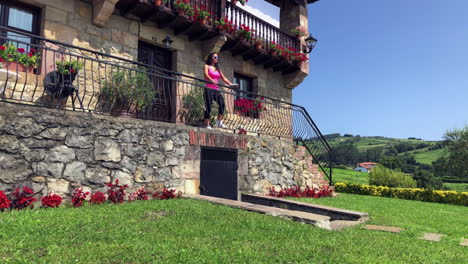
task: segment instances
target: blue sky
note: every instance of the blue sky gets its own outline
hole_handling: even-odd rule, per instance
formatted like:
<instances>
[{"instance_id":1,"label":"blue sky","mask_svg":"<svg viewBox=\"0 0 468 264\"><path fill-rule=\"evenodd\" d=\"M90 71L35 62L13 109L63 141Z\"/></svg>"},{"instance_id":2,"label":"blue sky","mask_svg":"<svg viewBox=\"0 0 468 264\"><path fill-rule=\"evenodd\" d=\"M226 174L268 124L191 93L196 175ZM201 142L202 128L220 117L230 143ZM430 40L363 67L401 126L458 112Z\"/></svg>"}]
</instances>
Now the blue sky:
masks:
<instances>
[{"instance_id":1,"label":"blue sky","mask_svg":"<svg viewBox=\"0 0 468 264\"><path fill-rule=\"evenodd\" d=\"M305 106L312 117L324 134L333 133L347 133L364 136L382 136L400 138L417 137L429 140L441 140L445 131L468 126L468 0L395 0L391 1L357 0L350 1L336 0L322 0L308 6L309 14L309 30L318 40L317 46L310 56L310 75L293 91L293 103ZM249 5L277 18L278 9L263 1L250 1Z\"/></svg>"}]
</instances>

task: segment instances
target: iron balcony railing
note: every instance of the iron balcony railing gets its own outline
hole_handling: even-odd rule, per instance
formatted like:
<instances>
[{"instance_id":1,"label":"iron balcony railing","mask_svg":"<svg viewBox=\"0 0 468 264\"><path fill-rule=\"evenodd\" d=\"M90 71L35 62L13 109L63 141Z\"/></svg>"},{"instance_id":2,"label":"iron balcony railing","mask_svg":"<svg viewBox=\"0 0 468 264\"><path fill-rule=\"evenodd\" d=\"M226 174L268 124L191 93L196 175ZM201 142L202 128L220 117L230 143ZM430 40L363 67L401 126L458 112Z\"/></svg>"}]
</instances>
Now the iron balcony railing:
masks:
<instances>
[{"instance_id":1,"label":"iron balcony railing","mask_svg":"<svg viewBox=\"0 0 468 264\"><path fill-rule=\"evenodd\" d=\"M253 30L253 38L246 41L253 43L254 45L255 39L261 42L265 48L268 47L269 42L274 42L285 49L292 48L300 52L300 42L297 37L283 31L276 26L271 24L260 18L237 6L233 6L230 1L222 0L218 1L208 0L188 0L188 4L193 8L200 7L209 12L211 19L205 23L209 26L214 26L214 21L223 18L225 18L231 22L235 29L239 29L242 24ZM174 4L174 0L170 0L163 3L164 7L172 10L175 14L177 11L173 4ZM149 0L138 0L144 2Z\"/></svg>"},{"instance_id":2,"label":"iron balcony railing","mask_svg":"<svg viewBox=\"0 0 468 264\"><path fill-rule=\"evenodd\" d=\"M25 104L32 104L40 106L138 118L202 126L206 105L204 99L206 81L195 77L87 49L0 27L0 56L3 65L0 71L0 96L2 100ZM220 91L225 103L224 107L214 103L210 118L213 122L221 108L225 108L224 123L227 127L226 132L245 133L293 139L305 147L331 184L332 174L331 163L332 159L330 147L312 119L303 107L273 98L230 88L220 84Z\"/></svg>"}]
</instances>

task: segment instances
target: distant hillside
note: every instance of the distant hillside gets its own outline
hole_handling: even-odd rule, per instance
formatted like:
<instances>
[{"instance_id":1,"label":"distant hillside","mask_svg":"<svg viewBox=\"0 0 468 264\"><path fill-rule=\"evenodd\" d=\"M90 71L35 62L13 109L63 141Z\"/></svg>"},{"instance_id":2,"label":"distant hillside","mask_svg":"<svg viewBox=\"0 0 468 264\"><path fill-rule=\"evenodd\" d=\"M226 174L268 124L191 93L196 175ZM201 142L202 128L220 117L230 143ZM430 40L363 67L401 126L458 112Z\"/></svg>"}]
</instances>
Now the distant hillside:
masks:
<instances>
[{"instance_id":1,"label":"distant hillside","mask_svg":"<svg viewBox=\"0 0 468 264\"><path fill-rule=\"evenodd\" d=\"M343 136L338 134L325 135L330 145L336 150L337 159L337 163L350 166L360 162L370 161L379 162L383 159L387 159L391 157L398 157L411 163L419 163L429 165L443 154L442 142L438 141L428 141L414 138L408 139L403 139L380 137L368 137L354 136L347 134Z\"/></svg>"}]
</instances>

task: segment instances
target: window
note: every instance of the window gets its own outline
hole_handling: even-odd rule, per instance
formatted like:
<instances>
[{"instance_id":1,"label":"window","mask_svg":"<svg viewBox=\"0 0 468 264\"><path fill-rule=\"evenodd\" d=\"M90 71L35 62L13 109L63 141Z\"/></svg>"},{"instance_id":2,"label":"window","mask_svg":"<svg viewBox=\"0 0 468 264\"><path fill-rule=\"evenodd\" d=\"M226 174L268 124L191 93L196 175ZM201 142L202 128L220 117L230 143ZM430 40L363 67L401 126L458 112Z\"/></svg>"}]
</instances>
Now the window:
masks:
<instances>
[{"instance_id":1,"label":"window","mask_svg":"<svg viewBox=\"0 0 468 264\"><path fill-rule=\"evenodd\" d=\"M236 93L236 100L241 97L245 98L246 97L252 97L252 93L254 92L253 87L253 79L249 77L239 74L235 73L234 76L234 83L238 84L239 85L239 89Z\"/></svg>"},{"instance_id":2,"label":"window","mask_svg":"<svg viewBox=\"0 0 468 264\"><path fill-rule=\"evenodd\" d=\"M37 35L39 30L38 31L39 19L39 9L28 5L21 4L17 2L10 0L0 0L0 26L4 28L0 28L0 36L8 38L10 40L16 40L23 43L13 43L19 48L27 48L28 45L24 43L33 43L32 37L28 37L20 33L8 31L9 30L14 30L20 32ZM0 41L1 42L5 42L5 39Z\"/></svg>"}]
</instances>

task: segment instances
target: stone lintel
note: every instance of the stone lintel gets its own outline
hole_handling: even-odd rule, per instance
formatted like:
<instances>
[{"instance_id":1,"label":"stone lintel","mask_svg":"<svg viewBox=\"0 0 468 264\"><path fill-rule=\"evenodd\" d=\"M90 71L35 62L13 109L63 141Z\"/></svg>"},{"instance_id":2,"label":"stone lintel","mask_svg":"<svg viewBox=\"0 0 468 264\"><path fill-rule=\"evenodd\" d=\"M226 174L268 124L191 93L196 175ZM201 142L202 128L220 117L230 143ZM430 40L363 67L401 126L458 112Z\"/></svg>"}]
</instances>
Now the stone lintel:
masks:
<instances>
[{"instance_id":1,"label":"stone lintel","mask_svg":"<svg viewBox=\"0 0 468 264\"><path fill-rule=\"evenodd\" d=\"M93 14L92 23L97 26L100 27L104 27L107 22L112 14L114 10L115 6L118 1L119 0L94 0L92 1L93 7Z\"/></svg>"},{"instance_id":2,"label":"stone lintel","mask_svg":"<svg viewBox=\"0 0 468 264\"><path fill-rule=\"evenodd\" d=\"M219 53L222 47L225 43L227 40L226 36L224 35L219 35L211 39L203 41L203 59L204 59L211 53Z\"/></svg>"}]
</instances>

